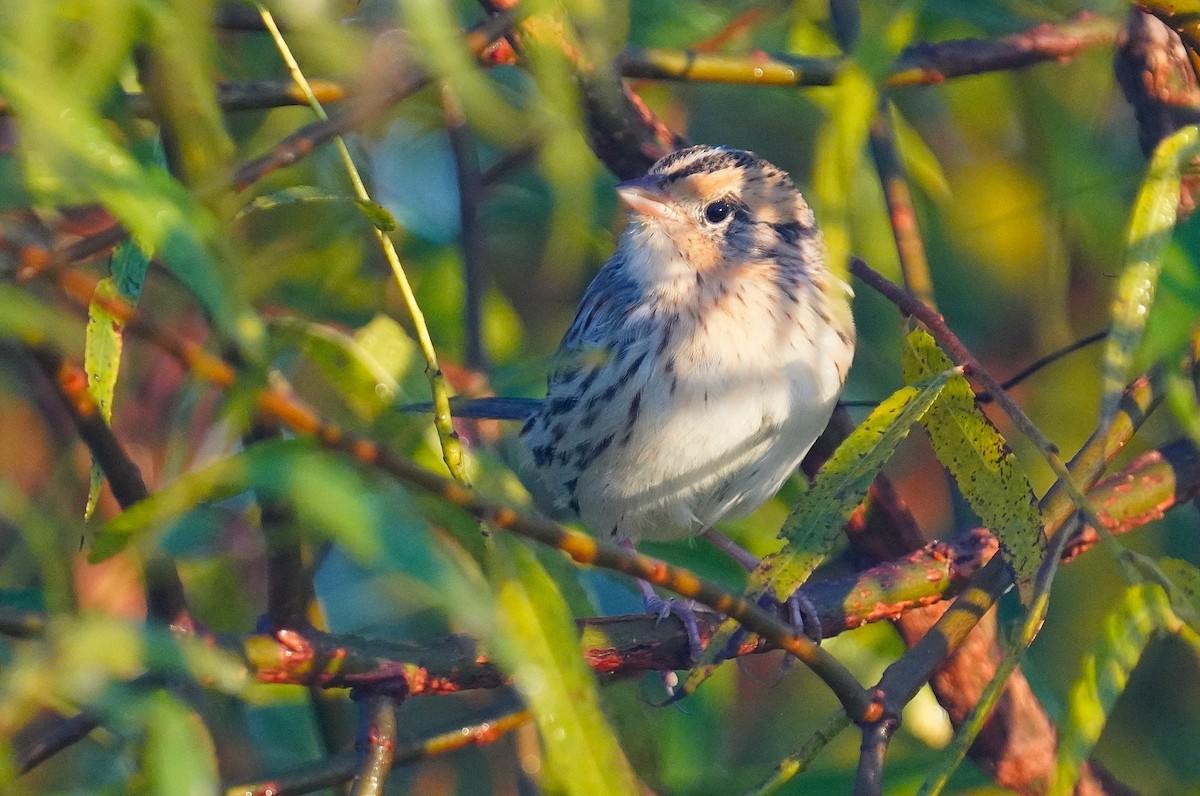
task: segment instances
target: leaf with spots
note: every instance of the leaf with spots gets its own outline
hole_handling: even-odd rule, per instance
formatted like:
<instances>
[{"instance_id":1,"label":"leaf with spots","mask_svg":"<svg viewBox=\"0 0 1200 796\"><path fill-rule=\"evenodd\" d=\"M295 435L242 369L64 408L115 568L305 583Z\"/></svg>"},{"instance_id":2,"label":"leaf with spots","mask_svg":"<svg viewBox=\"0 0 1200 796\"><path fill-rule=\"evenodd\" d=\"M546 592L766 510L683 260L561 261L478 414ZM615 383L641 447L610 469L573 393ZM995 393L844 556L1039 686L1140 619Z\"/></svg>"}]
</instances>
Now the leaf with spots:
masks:
<instances>
[{"instance_id":1,"label":"leaf with spots","mask_svg":"<svg viewBox=\"0 0 1200 796\"><path fill-rule=\"evenodd\" d=\"M944 390L922 420L937 458L952 476L969 504L987 527L997 536L1002 554L1013 570L1023 598L1027 605L1033 580L1044 557L1045 541L1032 487L1001 434L975 403L974 393L964 376L958 375L949 380ZM907 336L903 358L904 377L910 382L928 379L931 375L944 372L952 363L926 331L918 330Z\"/></svg>"},{"instance_id":2,"label":"leaf with spots","mask_svg":"<svg viewBox=\"0 0 1200 796\"><path fill-rule=\"evenodd\" d=\"M149 263L147 255L131 240L125 240L112 255L111 276L101 280L97 285L95 297L89 307L84 359L84 367L87 375L89 391L105 421L111 423L113 401L120 368L123 343L123 322L104 308L107 299L119 298L132 306L136 306ZM98 465L92 463L89 490L85 511L85 520L92 516L99 497L103 475Z\"/></svg>"},{"instance_id":3,"label":"leaf with spots","mask_svg":"<svg viewBox=\"0 0 1200 796\"><path fill-rule=\"evenodd\" d=\"M878 405L837 449L816 475L811 485L782 526L779 536L787 541L783 549L765 558L750 576L748 596L757 601L769 593L778 601L785 600L803 584L835 546L850 515L866 496L874 478L915 424L921 420L934 404L951 378L960 372L951 365L944 372L936 374L916 385L903 387ZM694 691L721 660L726 646L738 628L737 623L728 619L717 631L697 666L683 686L685 694Z\"/></svg>"}]
</instances>

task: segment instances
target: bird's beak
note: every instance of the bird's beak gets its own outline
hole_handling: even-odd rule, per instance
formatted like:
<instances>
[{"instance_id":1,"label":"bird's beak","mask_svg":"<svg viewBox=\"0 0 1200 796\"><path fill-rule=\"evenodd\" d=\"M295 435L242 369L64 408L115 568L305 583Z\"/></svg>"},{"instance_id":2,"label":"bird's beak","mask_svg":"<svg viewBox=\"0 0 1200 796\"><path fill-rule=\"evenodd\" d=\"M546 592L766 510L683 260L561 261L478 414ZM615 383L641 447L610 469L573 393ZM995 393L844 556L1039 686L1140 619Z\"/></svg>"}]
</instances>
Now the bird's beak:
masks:
<instances>
[{"instance_id":1,"label":"bird's beak","mask_svg":"<svg viewBox=\"0 0 1200 796\"><path fill-rule=\"evenodd\" d=\"M669 199L663 190L659 176L648 175L620 183L616 189L618 196L630 209L647 218L664 218L673 214Z\"/></svg>"}]
</instances>

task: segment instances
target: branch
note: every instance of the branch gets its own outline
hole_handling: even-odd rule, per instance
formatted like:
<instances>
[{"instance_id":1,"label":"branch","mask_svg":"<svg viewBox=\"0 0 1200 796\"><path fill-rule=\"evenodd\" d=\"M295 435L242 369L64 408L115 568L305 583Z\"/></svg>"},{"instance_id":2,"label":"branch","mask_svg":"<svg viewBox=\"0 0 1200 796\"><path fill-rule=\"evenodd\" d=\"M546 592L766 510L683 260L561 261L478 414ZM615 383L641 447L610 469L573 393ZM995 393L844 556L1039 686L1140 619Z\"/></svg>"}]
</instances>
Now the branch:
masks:
<instances>
[{"instance_id":1,"label":"branch","mask_svg":"<svg viewBox=\"0 0 1200 796\"><path fill-rule=\"evenodd\" d=\"M890 86L907 86L937 84L953 78L990 72L1015 70L1050 61L1067 63L1089 49L1111 46L1116 42L1120 26L1116 22L1089 12L1080 12L1072 21L1057 25L1041 24L1020 33L993 40L967 39L910 45L902 52L886 82Z\"/></svg>"},{"instance_id":2,"label":"branch","mask_svg":"<svg viewBox=\"0 0 1200 796\"><path fill-rule=\"evenodd\" d=\"M360 708L362 715L362 727L356 744L361 764L349 789L350 796L382 796L389 773L394 764L397 725L396 712L400 698L375 692L363 696Z\"/></svg>"},{"instance_id":3,"label":"branch","mask_svg":"<svg viewBox=\"0 0 1200 796\"><path fill-rule=\"evenodd\" d=\"M482 746L496 742L513 730L530 721L532 717L528 711L507 709L492 710L473 723L397 746L392 762L392 767L408 764L471 746ZM227 786L224 791L225 796L294 796L344 784L353 778L358 762L358 754L352 750L315 763L309 764L283 775L264 781Z\"/></svg>"}]
</instances>

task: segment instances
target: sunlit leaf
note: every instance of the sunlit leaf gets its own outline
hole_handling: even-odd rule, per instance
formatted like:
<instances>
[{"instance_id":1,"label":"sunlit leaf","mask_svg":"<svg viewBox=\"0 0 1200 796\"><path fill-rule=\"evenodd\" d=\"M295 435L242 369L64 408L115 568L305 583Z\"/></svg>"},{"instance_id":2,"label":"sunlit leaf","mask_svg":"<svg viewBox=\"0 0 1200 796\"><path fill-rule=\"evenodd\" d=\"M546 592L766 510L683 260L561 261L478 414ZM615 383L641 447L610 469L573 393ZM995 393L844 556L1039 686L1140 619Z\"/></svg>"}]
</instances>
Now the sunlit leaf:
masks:
<instances>
[{"instance_id":1,"label":"sunlit leaf","mask_svg":"<svg viewBox=\"0 0 1200 796\"><path fill-rule=\"evenodd\" d=\"M1153 303L1165 250L1172 237L1178 212L1182 166L1200 152L1200 127L1188 126L1163 139L1156 149L1131 214L1124 263L1112 307L1112 327L1105 352L1104 367L1104 391L1101 410L1102 423L1108 423L1114 415L1123 390L1129 379L1132 358L1140 343Z\"/></svg>"},{"instance_id":2,"label":"sunlit leaf","mask_svg":"<svg viewBox=\"0 0 1200 796\"><path fill-rule=\"evenodd\" d=\"M937 157L917 132L907 121L895 105L889 103L890 114L897 152L909 177L928 195L940 201L948 200L951 196L950 184Z\"/></svg>"},{"instance_id":3,"label":"sunlit leaf","mask_svg":"<svg viewBox=\"0 0 1200 796\"><path fill-rule=\"evenodd\" d=\"M871 122L877 106L877 91L867 75L858 67L848 63L840 72L834 87L813 91L813 98L826 108L828 115L817 134L814 146L814 167L812 181L813 198L817 203L830 263L836 272L845 272L851 249L850 221L852 196L851 191L857 173L862 165Z\"/></svg>"},{"instance_id":4,"label":"sunlit leaf","mask_svg":"<svg viewBox=\"0 0 1200 796\"><path fill-rule=\"evenodd\" d=\"M149 13L149 48L143 53L141 75L147 94L167 125L173 141L179 175L187 184L203 190L218 185L225 178L235 147L224 126L224 119L217 102L213 67L215 52L215 34L211 22L213 0L159 0L145 5ZM212 191L204 191L201 195L212 196Z\"/></svg>"},{"instance_id":5,"label":"sunlit leaf","mask_svg":"<svg viewBox=\"0 0 1200 796\"><path fill-rule=\"evenodd\" d=\"M489 552L489 576L496 594L497 626L491 635L503 667L512 674L517 687L533 711L545 751L547 774L554 792L578 794L633 794L641 792L630 768L600 708L595 677L580 654L580 641L571 615L557 587L533 555L518 542L500 535Z\"/></svg>"},{"instance_id":6,"label":"sunlit leaf","mask_svg":"<svg viewBox=\"0 0 1200 796\"><path fill-rule=\"evenodd\" d=\"M70 354L78 351L82 337L79 326L74 323L65 321L61 310L40 302L26 291L7 284L0 284L0 336L15 340L30 346L49 345L62 352Z\"/></svg>"},{"instance_id":7,"label":"sunlit leaf","mask_svg":"<svg viewBox=\"0 0 1200 796\"><path fill-rule=\"evenodd\" d=\"M1005 440L976 404L973 391L963 375L957 375L947 381L945 388L922 421L939 462L949 471L969 504L998 539L1003 556L1013 569L1027 603L1028 589L1044 558L1045 541L1032 487ZM909 382L923 381L950 368L953 364L927 332L918 329L908 336L903 357L904 377Z\"/></svg>"},{"instance_id":8,"label":"sunlit leaf","mask_svg":"<svg viewBox=\"0 0 1200 796\"><path fill-rule=\"evenodd\" d=\"M394 320L380 315L353 338L329 326L297 319L278 319L271 322L270 329L283 344L296 347L346 399L354 411L364 418L371 419L393 404L398 393L397 379L402 376L415 350L415 345Z\"/></svg>"},{"instance_id":9,"label":"sunlit leaf","mask_svg":"<svg viewBox=\"0 0 1200 796\"><path fill-rule=\"evenodd\" d=\"M348 194L334 194L312 186L290 186L273 192L257 196L237 213L236 218L241 219L249 215L280 209L295 205L317 207L344 207L358 211L366 220L379 229L386 232L396 229L397 225L396 220L386 208L376 202L360 199Z\"/></svg>"},{"instance_id":10,"label":"sunlit leaf","mask_svg":"<svg viewBox=\"0 0 1200 796\"><path fill-rule=\"evenodd\" d=\"M1127 588L1107 617L1101 639L1083 661L1080 675L1071 689L1064 717L1059 726L1059 746L1053 793L1071 794L1078 779L1080 766L1087 759L1098 740L1113 706L1126 687L1129 677L1155 633L1172 621L1170 605L1162 588L1153 583L1138 583Z\"/></svg>"}]
</instances>

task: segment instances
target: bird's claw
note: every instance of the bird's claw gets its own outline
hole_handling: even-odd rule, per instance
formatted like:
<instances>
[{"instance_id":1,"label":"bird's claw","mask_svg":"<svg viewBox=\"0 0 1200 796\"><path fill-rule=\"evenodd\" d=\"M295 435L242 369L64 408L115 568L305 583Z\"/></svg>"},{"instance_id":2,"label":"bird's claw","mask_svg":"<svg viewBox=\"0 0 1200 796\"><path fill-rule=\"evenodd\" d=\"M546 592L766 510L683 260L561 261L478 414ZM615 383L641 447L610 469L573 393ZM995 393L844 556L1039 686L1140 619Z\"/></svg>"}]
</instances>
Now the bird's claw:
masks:
<instances>
[{"instance_id":1,"label":"bird's claw","mask_svg":"<svg viewBox=\"0 0 1200 796\"><path fill-rule=\"evenodd\" d=\"M700 637L698 622L695 611L690 601L671 599L664 599L656 594L649 594L644 597L644 602L647 612L657 616L660 621L671 615L677 616L683 624L687 635L689 656L689 664L695 664L703 651L703 643Z\"/></svg>"}]
</instances>

